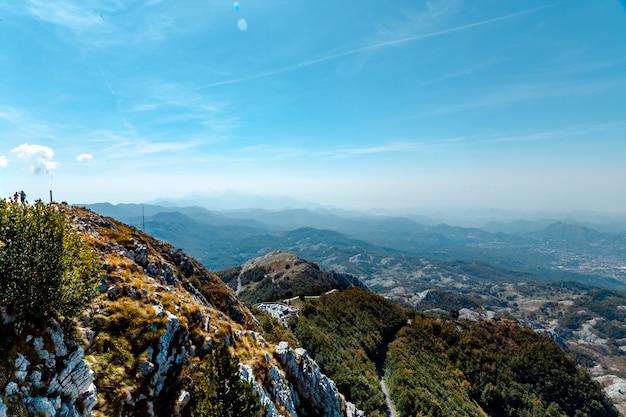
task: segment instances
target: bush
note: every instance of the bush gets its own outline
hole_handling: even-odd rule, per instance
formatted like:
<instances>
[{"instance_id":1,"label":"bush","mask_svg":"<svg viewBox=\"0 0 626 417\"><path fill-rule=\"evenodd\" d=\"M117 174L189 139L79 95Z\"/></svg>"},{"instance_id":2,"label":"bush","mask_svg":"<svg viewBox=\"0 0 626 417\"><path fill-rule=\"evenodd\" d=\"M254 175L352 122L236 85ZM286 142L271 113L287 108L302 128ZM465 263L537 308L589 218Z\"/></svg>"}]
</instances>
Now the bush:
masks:
<instances>
[{"instance_id":1,"label":"bush","mask_svg":"<svg viewBox=\"0 0 626 417\"><path fill-rule=\"evenodd\" d=\"M245 417L260 417L265 415L267 410L260 400L254 393L254 389L252 384L240 378L239 363L236 357L231 355L228 347L217 342L203 364L195 381L195 398L191 405L191 417L228 417L232 416Z\"/></svg>"},{"instance_id":2,"label":"bush","mask_svg":"<svg viewBox=\"0 0 626 417\"><path fill-rule=\"evenodd\" d=\"M0 201L0 305L6 306L8 313L15 315L20 319L33 319L55 314L68 317L75 316L96 296L99 271L101 265L95 253L90 250L71 229L68 219L54 207L41 202L31 205Z\"/></svg>"}]
</instances>

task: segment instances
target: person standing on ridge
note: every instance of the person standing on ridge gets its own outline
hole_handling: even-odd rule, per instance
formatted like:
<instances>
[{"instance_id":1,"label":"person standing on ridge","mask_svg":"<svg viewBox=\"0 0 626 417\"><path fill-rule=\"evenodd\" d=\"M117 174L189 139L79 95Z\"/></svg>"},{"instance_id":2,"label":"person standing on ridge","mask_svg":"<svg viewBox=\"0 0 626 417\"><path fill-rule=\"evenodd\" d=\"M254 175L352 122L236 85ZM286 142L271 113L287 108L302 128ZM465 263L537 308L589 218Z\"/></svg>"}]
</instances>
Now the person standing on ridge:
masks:
<instances>
[{"instance_id":1,"label":"person standing on ridge","mask_svg":"<svg viewBox=\"0 0 626 417\"><path fill-rule=\"evenodd\" d=\"M21 203L24 203L26 198L26 195L24 191L22 191L24 190L20 191L19 195L20 197Z\"/></svg>"},{"instance_id":2,"label":"person standing on ridge","mask_svg":"<svg viewBox=\"0 0 626 417\"><path fill-rule=\"evenodd\" d=\"M19 201L18 200L19 195L17 191L16 191L13 196L15 202Z\"/></svg>"}]
</instances>

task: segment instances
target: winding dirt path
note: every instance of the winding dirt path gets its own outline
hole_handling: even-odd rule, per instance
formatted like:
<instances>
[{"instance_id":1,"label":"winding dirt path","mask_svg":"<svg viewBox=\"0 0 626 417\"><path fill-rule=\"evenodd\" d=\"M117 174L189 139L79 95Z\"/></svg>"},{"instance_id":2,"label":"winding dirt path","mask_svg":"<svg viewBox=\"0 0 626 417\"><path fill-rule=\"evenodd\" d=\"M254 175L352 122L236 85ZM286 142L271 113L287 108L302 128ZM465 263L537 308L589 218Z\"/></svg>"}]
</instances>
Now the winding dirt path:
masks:
<instances>
[{"instance_id":1,"label":"winding dirt path","mask_svg":"<svg viewBox=\"0 0 626 417\"><path fill-rule=\"evenodd\" d=\"M394 405L390 398L386 384L384 378L380 378L381 389L384 395L387 406L387 417L398 417L398 415Z\"/></svg>"},{"instance_id":2,"label":"winding dirt path","mask_svg":"<svg viewBox=\"0 0 626 417\"><path fill-rule=\"evenodd\" d=\"M390 397L388 389L384 378L385 372L384 366L389 344L386 344L379 354L376 363L376 367L380 384L381 386L381 390L384 396L387 407L387 417L398 417L398 414L392 401Z\"/></svg>"}]
</instances>

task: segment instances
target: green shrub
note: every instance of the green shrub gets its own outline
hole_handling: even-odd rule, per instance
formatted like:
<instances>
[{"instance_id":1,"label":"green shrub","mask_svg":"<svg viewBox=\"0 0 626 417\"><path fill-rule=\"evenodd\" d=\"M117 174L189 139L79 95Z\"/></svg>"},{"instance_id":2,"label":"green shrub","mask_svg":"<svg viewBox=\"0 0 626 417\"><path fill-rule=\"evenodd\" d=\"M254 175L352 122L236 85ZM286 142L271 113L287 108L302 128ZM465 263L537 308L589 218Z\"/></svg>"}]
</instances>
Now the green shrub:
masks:
<instances>
[{"instance_id":1,"label":"green shrub","mask_svg":"<svg viewBox=\"0 0 626 417\"><path fill-rule=\"evenodd\" d=\"M232 416L245 417L260 417L266 415L266 407L262 405L260 400L254 393L252 384L240 379L239 364L237 358L231 355L228 347L218 342L212 349L202 366L195 380L195 390L194 397L191 407L191 417L228 417Z\"/></svg>"},{"instance_id":2,"label":"green shrub","mask_svg":"<svg viewBox=\"0 0 626 417\"><path fill-rule=\"evenodd\" d=\"M33 205L27 205L10 202L0 201L0 305L6 306L9 313L17 316L21 320L39 318L54 314L69 317L76 316L97 294L97 286L99 271L101 265L95 253L90 250L71 229L68 219L53 206L38 202Z\"/></svg>"}]
</instances>

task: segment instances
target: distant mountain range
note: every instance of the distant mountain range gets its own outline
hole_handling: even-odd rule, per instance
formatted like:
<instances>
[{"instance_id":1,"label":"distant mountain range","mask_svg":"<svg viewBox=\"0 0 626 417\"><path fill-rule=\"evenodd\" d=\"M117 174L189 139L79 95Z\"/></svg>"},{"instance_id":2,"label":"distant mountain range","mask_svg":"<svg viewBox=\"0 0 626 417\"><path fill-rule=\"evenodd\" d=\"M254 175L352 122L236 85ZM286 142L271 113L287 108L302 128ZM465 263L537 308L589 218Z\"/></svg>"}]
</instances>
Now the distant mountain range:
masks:
<instances>
[{"instance_id":1,"label":"distant mountain range","mask_svg":"<svg viewBox=\"0 0 626 417\"><path fill-rule=\"evenodd\" d=\"M217 212L198 207L172 207L131 204L114 205L103 203L87 205L87 208L123 221L146 231L183 249L213 270L222 270L242 264L249 259L277 249L289 250L326 268L356 275L366 283L374 277L387 274L394 270L409 273L413 265L421 265L426 258L430 266L446 271L450 262L481 262L490 264L510 279L517 275L531 274L538 280L570 280L617 289L626 289L626 232L610 233L575 224L555 222L530 232L508 233L440 224L434 225L421 224L407 217L374 216L360 213L322 209L294 209L275 211L261 209ZM509 229L524 229L519 222L514 222Z\"/></svg>"}]
</instances>

